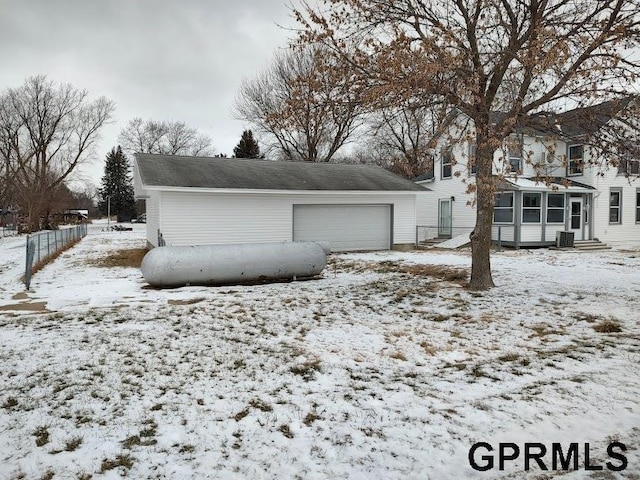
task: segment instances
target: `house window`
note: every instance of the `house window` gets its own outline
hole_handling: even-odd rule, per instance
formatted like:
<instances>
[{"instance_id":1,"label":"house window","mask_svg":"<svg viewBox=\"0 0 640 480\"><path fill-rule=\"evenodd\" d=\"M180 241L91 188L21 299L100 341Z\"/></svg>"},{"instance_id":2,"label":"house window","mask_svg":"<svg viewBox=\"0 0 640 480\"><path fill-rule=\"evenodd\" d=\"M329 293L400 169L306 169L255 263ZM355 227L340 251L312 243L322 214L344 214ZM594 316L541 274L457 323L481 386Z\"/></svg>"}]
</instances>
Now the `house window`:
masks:
<instances>
[{"instance_id":1,"label":"house window","mask_svg":"<svg viewBox=\"0 0 640 480\"><path fill-rule=\"evenodd\" d=\"M618 165L618 175L636 175L640 174L640 160L634 159L622 159Z\"/></svg>"},{"instance_id":2,"label":"house window","mask_svg":"<svg viewBox=\"0 0 640 480\"><path fill-rule=\"evenodd\" d=\"M584 153L583 145L574 145L569 147L568 152L568 175L580 175L583 173L584 157L583 155Z\"/></svg>"},{"instance_id":3,"label":"house window","mask_svg":"<svg viewBox=\"0 0 640 480\"><path fill-rule=\"evenodd\" d=\"M548 194L547 199L547 223L557 223L562 224L564 223L565 203L565 194Z\"/></svg>"},{"instance_id":4,"label":"house window","mask_svg":"<svg viewBox=\"0 0 640 480\"><path fill-rule=\"evenodd\" d=\"M541 223L541 193L523 193L522 216L522 223Z\"/></svg>"},{"instance_id":5,"label":"house window","mask_svg":"<svg viewBox=\"0 0 640 480\"><path fill-rule=\"evenodd\" d=\"M500 193L496 193L494 197L494 223L513 223L514 197L513 192L502 192Z\"/></svg>"},{"instance_id":6,"label":"house window","mask_svg":"<svg viewBox=\"0 0 640 480\"><path fill-rule=\"evenodd\" d=\"M611 189L610 192L609 220L609 224L620 224L621 222L622 193L622 189Z\"/></svg>"},{"instance_id":7,"label":"house window","mask_svg":"<svg viewBox=\"0 0 640 480\"><path fill-rule=\"evenodd\" d=\"M468 163L468 167L469 173L473 175L478 173L477 172L476 155L476 151L477 149L475 144L470 144L469 146Z\"/></svg>"},{"instance_id":8,"label":"house window","mask_svg":"<svg viewBox=\"0 0 640 480\"><path fill-rule=\"evenodd\" d=\"M640 223L640 189L637 189L636 192L636 223Z\"/></svg>"},{"instance_id":9,"label":"house window","mask_svg":"<svg viewBox=\"0 0 640 480\"><path fill-rule=\"evenodd\" d=\"M447 148L442 150L441 157L441 178L443 179L452 177L453 154L451 146Z\"/></svg>"},{"instance_id":10,"label":"house window","mask_svg":"<svg viewBox=\"0 0 640 480\"><path fill-rule=\"evenodd\" d=\"M514 139L509 139L509 149L508 153L509 155L510 173L522 173L522 144L520 140Z\"/></svg>"}]
</instances>

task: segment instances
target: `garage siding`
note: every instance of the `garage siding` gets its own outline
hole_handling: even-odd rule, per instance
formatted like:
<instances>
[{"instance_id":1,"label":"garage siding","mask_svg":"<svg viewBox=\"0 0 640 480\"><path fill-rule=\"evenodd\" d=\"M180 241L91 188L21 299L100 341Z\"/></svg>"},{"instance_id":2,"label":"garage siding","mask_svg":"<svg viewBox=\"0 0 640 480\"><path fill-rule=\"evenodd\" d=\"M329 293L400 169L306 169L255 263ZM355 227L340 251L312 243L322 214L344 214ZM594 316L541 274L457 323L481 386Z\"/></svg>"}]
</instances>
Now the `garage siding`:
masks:
<instances>
[{"instance_id":1,"label":"garage siding","mask_svg":"<svg viewBox=\"0 0 640 480\"><path fill-rule=\"evenodd\" d=\"M393 205L393 244L413 244L415 240L415 194L411 192L406 193L380 194L370 193L332 194L228 193L164 192L161 197L160 213L161 217L160 223L163 236L167 245L190 245L220 243L224 244L237 243L293 241L293 206L297 204L389 204Z\"/></svg>"},{"instance_id":2,"label":"garage siding","mask_svg":"<svg viewBox=\"0 0 640 480\"><path fill-rule=\"evenodd\" d=\"M160 203L160 197L161 193L153 190L145 200L147 219L146 227L147 241L151 246L158 246L158 229L160 229L160 211L159 207Z\"/></svg>"}]
</instances>

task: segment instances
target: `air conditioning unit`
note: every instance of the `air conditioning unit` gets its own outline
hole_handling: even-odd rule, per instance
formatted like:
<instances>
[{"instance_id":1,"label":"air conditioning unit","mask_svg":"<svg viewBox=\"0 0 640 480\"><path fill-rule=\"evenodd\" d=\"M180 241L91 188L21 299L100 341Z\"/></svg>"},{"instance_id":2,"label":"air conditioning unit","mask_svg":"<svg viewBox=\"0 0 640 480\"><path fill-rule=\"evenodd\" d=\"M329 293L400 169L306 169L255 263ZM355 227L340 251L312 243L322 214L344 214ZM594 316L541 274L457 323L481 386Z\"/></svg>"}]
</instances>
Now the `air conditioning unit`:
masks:
<instances>
[{"instance_id":1,"label":"air conditioning unit","mask_svg":"<svg viewBox=\"0 0 640 480\"><path fill-rule=\"evenodd\" d=\"M574 248L574 232L564 231L556 231L556 248Z\"/></svg>"},{"instance_id":2,"label":"air conditioning unit","mask_svg":"<svg viewBox=\"0 0 640 480\"><path fill-rule=\"evenodd\" d=\"M541 157L541 163L544 164L553 164L555 159L554 155L547 151L543 151Z\"/></svg>"}]
</instances>

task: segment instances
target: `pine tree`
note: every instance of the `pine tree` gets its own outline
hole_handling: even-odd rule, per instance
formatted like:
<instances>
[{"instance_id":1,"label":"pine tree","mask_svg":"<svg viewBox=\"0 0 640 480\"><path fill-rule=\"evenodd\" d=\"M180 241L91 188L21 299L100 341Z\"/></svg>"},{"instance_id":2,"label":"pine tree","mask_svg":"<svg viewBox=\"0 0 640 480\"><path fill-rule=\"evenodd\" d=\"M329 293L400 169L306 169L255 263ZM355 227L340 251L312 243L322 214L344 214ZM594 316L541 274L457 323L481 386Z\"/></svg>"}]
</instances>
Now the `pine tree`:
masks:
<instances>
[{"instance_id":1,"label":"pine tree","mask_svg":"<svg viewBox=\"0 0 640 480\"><path fill-rule=\"evenodd\" d=\"M98 207L101 213L107 215L109 208L111 215L117 214L119 221L128 221L136 215L134 192L130 171L130 167L126 157L123 153L120 146L116 148L114 148L106 155L105 166L105 171L102 181L102 186L99 191L100 198Z\"/></svg>"},{"instance_id":2,"label":"pine tree","mask_svg":"<svg viewBox=\"0 0 640 480\"><path fill-rule=\"evenodd\" d=\"M234 149L234 158L261 158L260 151L259 147L256 141L254 140L253 135L251 130L245 130L242 134L241 138L238 144Z\"/></svg>"}]
</instances>

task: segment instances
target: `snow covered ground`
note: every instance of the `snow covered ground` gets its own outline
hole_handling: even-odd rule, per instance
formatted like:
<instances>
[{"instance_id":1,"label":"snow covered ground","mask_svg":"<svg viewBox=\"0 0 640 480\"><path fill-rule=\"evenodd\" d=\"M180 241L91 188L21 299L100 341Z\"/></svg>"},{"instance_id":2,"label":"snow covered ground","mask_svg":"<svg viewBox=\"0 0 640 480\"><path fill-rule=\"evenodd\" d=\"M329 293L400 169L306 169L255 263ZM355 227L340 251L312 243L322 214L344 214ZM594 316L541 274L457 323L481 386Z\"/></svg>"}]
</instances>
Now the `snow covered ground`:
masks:
<instances>
[{"instance_id":1,"label":"snow covered ground","mask_svg":"<svg viewBox=\"0 0 640 480\"><path fill-rule=\"evenodd\" d=\"M102 478L347 479L640 478L640 243L608 252L506 251L493 255L495 290L481 293L468 292L448 275L470 267L469 252L390 252L336 255L318 280L250 286L198 287L158 290L147 287L137 268L99 267L99 260L118 250L144 247L143 224L131 232L105 232L93 226L88 237L35 275L28 294L18 280L23 270L24 237L0 238L0 479L35 478ZM522 457L482 473L470 467L467 453L474 442L487 442L497 449L500 442L562 444L580 443L580 471L543 473L534 461L526 473ZM605 451L612 440L625 443L628 466L623 472L607 472L606 461L621 465ZM591 464L602 465L605 471L584 471L584 443L589 443ZM479 450L476 460L485 465L486 450ZM551 469L551 456L542 457Z\"/></svg>"}]
</instances>

